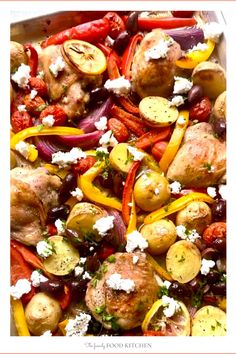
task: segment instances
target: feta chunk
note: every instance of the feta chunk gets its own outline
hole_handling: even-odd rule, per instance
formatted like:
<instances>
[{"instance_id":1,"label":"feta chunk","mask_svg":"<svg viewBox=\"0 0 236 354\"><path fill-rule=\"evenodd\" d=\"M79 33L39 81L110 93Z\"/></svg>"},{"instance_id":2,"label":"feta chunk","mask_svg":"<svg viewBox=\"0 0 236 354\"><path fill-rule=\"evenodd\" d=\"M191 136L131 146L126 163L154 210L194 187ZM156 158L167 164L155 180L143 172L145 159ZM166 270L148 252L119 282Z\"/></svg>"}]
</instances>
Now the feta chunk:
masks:
<instances>
[{"instance_id":1,"label":"feta chunk","mask_svg":"<svg viewBox=\"0 0 236 354\"><path fill-rule=\"evenodd\" d=\"M122 279L121 274L117 273L113 273L106 281L106 283L111 289L116 290L122 290L126 292L127 293L133 292L135 289L135 284L133 280L131 279Z\"/></svg>"},{"instance_id":2,"label":"feta chunk","mask_svg":"<svg viewBox=\"0 0 236 354\"><path fill-rule=\"evenodd\" d=\"M11 76L11 78L19 87L24 89L28 87L28 85L30 77L30 70L31 70L29 66L22 63L18 68L16 72Z\"/></svg>"},{"instance_id":3,"label":"feta chunk","mask_svg":"<svg viewBox=\"0 0 236 354\"><path fill-rule=\"evenodd\" d=\"M134 255L132 260L133 264L137 264L139 259L140 258L136 255Z\"/></svg>"},{"instance_id":4,"label":"feta chunk","mask_svg":"<svg viewBox=\"0 0 236 354\"><path fill-rule=\"evenodd\" d=\"M45 331L41 336L43 336L47 337L52 336L52 332L49 330Z\"/></svg>"},{"instance_id":5,"label":"feta chunk","mask_svg":"<svg viewBox=\"0 0 236 354\"><path fill-rule=\"evenodd\" d=\"M174 85L174 89L173 93L176 94L185 94L192 88L193 84L192 82L185 78L181 77L174 77L175 81Z\"/></svg>"},{"instance_id":6,"label":"feta chunk","mask_svg":"<svg viewBox=\"0 0 236 354\"><path fill-rule=\"evenodd\" d=\"M227 186L222 184L223 185L219 185L219 194L221 195L222 199L227 200Z\"/></svg>"},{"instance_id":7,"label":"feta chunk","mask_svg":"<svg viewBox=\"0 0 236 354\"><path fill-rule=\"evenodd\" d=\"M45 241L39 241L36 246L36 248L38 255L44 258L46 258L53 254L53 248L51 244L49 242Z\"/></svg>"},{"instance_id":8,"label":"feta chunk","mask_svg":"<svg viewBox=\"0 0 236 354\"><path fill-rule=\"evenodd\" d=\"M169 37L169 39L167 36L167 39L160 39L157 45L154 46L149 49L144 53L145 59L147 61L155 59L166 58L169 50L169 48L173 43L173 39Z\"/></svg>"},{"instance_id":9,"label":"feta chunk","mask_svg":"<svg viewBox=\"0 0 236 354\"><path fill-rule=\"evenodd\" d=\"M180 183L181 182L175 181L173 182L169 185L170 187L171 193L176 194L180 193L182 187Z\"/></svg>"},{"instance_id":10,"label":"feta chunk","mask_svg":"<svg viewBox=\"0 0 236 354\"><path fill-rule=\"evenodd\" d=\"M185 226L183 225L180 225L176 226L176 232L178 236L179 237L184 240L190 241L191 242L195 242L196 240L196 239L200 238L200 236L195 229L191 230L187 230Z\"/></svg>"},{"instance_id":11,"label":"feta chunk","mask_svg":"<svg viewBox=\"0 0 236 354\"><path fill-rule=\"evenodd\" d=\"M36 77L39 78L44 79L44 75L45 76L43 71L39 71Z\"/></svg>"},{"instance_id":12,"label":"feta chunk","mask_svg":"<svg viewBox=\"0 0 236 354\"><path fill-rule=\"evenodd\" d=\"M163 282L163 286L168 289L169 289L169 288L171 284L172 283L166 280Z\"/></svg>"},{"instance_id":13,"label":"feta chunk","mask_svg":"<svg viewBox=\"0 0 236 354\"><path fill-rule=\"evenodd\" d=\"M76 164L78 160L83 159L81 158L86 158L86 153L84 152L79 148L74 147L68 152L64 152L60 151L53 154L52 155L52 163L55 164L60 165L58 166L62 168L66 167L71 164Z\"/></svg>"},{"instance_id":14,"label":"feta chunk","mask_svg":"<svg viewBox=\"0 0 236 354\"><path fill-rule=\"evenodd\" d=\"M56 225L58 235L64 235L65 231L65 222L60 219L57 219L55 222L55 227Z\"/></svg>"},{"instance_id":15,"label":"feta chunk","mask_svg":"<svg viewBox=\"0 0 236 354\"><path fill-rule=\"evenodd\" d=\"M84 268L81 266L76 266L74 269L74 273L75 277L78 277L82 275L84 271Z\"/></svg>"},{"instance_id":16,"label":"feta chunk","mask_svg":"<svg viewBox=\"0 0 236 354\"><path fill-rule=\"evenodd\" d=\"M63 56L58 56L55 62L50 65L49 68L50 71L53 76L56 77L58 76L59 72L63 71L63 70L65 67L65 62L62 57Z\"/></svg>"},{"instance_id":17,"label":"feta chunk","mask_svg":"<svg viewBox=\"0 0 236 354\"><path fill-rule=\"evenodd\" d=\"M38 92L34 89L32 89L30 93L30 97L32 100L37 96Z\"/></svg>"},{"instance_id":18,"label":"feta chunk","mask_svg":"<svg viewBox=\"0 0 236 354\"><path fill-rule=\"evenodd\" d=\"M183 116L179 116L178 120L177 118L177 122L180 126L184 126L186 124L186 120Z\"/></svg>"},{"instance_id":19,"label":"feta chunk","mask_svg":"<svg viewBox=\"0 0 236 354\"><path fill-rule=\"evenodd\" d=\"M98 219L94 225L93 224L93 229L98 231L99 235L101 235L103 238L107 233L108 231L114 227L114 221L115 217L113 216L109 216L105 217Z\"/></svg>"},{"instance_id":20,"label":"feta chunk","mask_svg":"<svg viewBox=\"0 0 236 354\"><path fill-rule=\"evenodd\" d=\"M81 257L79 261L80 264L85 264L87 260L87 257Z\"/></svg>"},{"instance_id":21,"label":"feta chunk","mask_svg":"<svg viewBox=\"0 0 236 354\"><path fill-rule=\"evenodd\" d=\"M85 281L86 279L91 280L92 278L88 272L86 271L85 271L82 277Z\"/></svg>"},{"instance_id":22,"label":"feta chunk","mask_svg":"<svg viewBox=\"0 0 236 354\"><path fill-rule=\"evenodd\" d=\"M105 147L109 146L113 147L118 144L118 142L116 138L114 136L112 130L108 130L107 132L102 135L99 141L99 144L103 146L101 147Z\"/></svg>"},{"instance_id":23,"label":"feta chunk","mask_svg":"<svg viewBox=\"0 0 236 354\"><path fill-rule=\"evenodd\" d=\"M203 28L204 36L205 39L209 39L217 43L219 40L219 39L223 32L223 26L216 22L212 22L204 24Z\"/></svg>"},{"instance_id":24,"label":"feta chunk","mask_svg":"<svg viewBox=\"0 0 236 354\"><path fill-rule=\"evenodd\" d=\"M169 318L170 317L172 317L175 313L176 312L180 309L180 306L178 302L172 298L165 295L162 297L163 304L165 307L163 311L164 315Z\"/></svg>"},{"instance_id":25,"label":"feta chunk","mask_svg":"<svg viewBox=\"0 0 236 354\"><path fill-rule=\"evenodd\" d=\"M15 285L11 286L10 291L10 295L15 299L19 299L23 296L21 295L28 294L31 290L31 284L29 280L25 279L19 279L16 283Z\"/></svg>"},{"instance_id":26,"label":"feta chunk","mask_svg":"<svg viewBox=\"0 0 236 354\"><path fill-rule=\"evenodd\" d=\"M96 150L96 152L105 154L109 154L108 149L105 147L98 147Z\"/></svg>"},{"instance_id":27,"label":"feta chunk","mask_svg":"<svg viewBox=\"0 0 236 354\"><path fill-rule=\"evenodd\" d=\"M95 122L94 124L98 131L99 130L106 130L107 128L107 117L103 116L104 117L101 117L99 121Z\"/></svg>"},{"instance_id":28,"label":"feta chunk","mask_svg":"<svg viewBox=\"0 0 236 354\"><path fill-rule=\"evenodd\" d=\"M30 279L32 283L33 286L35 287L39 287L41 282L45 282L48 281L48 278L47 278L37 270L36 270L32 272Z\"/></svg>"},{"instance_id":29,"label":"feta chunk","mask_svg":"<svg viewBox=\"0 0 236 354\"><path fill-rule=\"evenodd\" d=\"M24 105L19 105L17 108L19 112L23 112L26 111L26 106Z\"/></svg>"},{"instance_id":30,"label":"feta chunk","mask_svg":"<svg viewBox=\"0 0 236 354\"><path fill-rule=\"evenodd\" d=\"M45 117L42 119L42 124L46 127L52 127L54 125L55 121L54 117L53 115L49 115Z\"/></svg>"},{"instance_id":31,"label":"feta chunk","mask_svg":"<svg viewBox=\"0 0 236 354\"><path fill-rule=\"evenodd\" d=\"M137 148L130 146L128 146L127 149L132 156L133 156L133 160L136 161L140 161L144 158L145 154L137 149Z\"/></svg>"},{"instance_id":32,"label":"feta chunk","mask_svg":"<svg viewBox=\"0 0 236 354\"><path fill-rule=\"evenodd\" d=\"M87 332L89 323L91 319L91 316L83 312L82 312L73 319L69 319L67 324L65 328L66 334L66 336L72 337L73 336L84 336L86 333Z\"/></svg>"},{"instance_id":33,"label":"feta chunk","mask_svg":"<svg viewBox=\"0 0 236 354\"><path fill-rule=\"evenodd\" d=\"M28 159L31 147L33 148L35 146L32 144L30 144L23 141L18 141L20 142L16 144L15 149L17 151L26 159Z\"/></svg>"},{"instance_id":34,"label":"feta chunk","mask_svg":"<svg viewBox=\"0 0 236 354\"><path fill-rule=\"evenodd\" d=\"M177 107L184 104L184 98L180 95L176 95L176 97L175 95L169 103L170 106L175 106Z\"/></svg>"},{"instance_id":35,"label":"feta chunk","mask_svg":"<svg viewBox=\"0 0 236 354\"><path fill-rule=\"evenodd\" d=\"M105 88L109 91L119 96L124 96L128 95L131 89L131 84L129 80L125 79L125 77L123 76L119 77L119 78L111 80L107 80L104 85Z\"/></svg>"},{"instance_id":36,"label":"feta chunk","mask_svg":"<svg viewBox=\"0 0 236 354\"><path fill-rule=\"evenodd\" d=\"M203 43L199 42L198 44L194 46L190 49L189 48L188 53L190 53L196 51L201 51L203 52L207 50L208 48L207 44L205 43Z\"/></svg>"},{"instance_id":37,"label":"feta chunk","mask_svg":"<svg viewBox=\"0 0 236 354\"><path fill-rule=\"evenodd\" d=\"M137 248L141 249L141 251L142 251L148 247L148 243L146 239L143 238L142 234L137 231L133 231L133 232L127 235L127 239L126 250L128 253L132 252Z\"/></svg>"},{"instance_id":38,"label":"feta chunk","mask_svg":"<svg viewBox=\"0 0 236 354\"><path fill-rule=\"evenodd\" d=\"M84 196L82 191L81 189L77 187L74 191L71 192L71 194L72 196L77 198L78 201L81 201L82 200Z\"/></svg>"},{"instance_id":39,"label":"feta chunk","mask_svg":"<svg viewBox=\"0 0 236 354\"><path fill-rule=\"evenodd\" d=\"M216 192L216 188L214 187L207 187L207 193L210 197L215 198L217 194Z\"/></svg>"},{"instance_id":40,"label":"feta chunk","mask_svg":"<svg viewBox=\"0 0 236 354\"><path fill-rule=\"evenodd\" d=\"M201 264L201 270L200 268L201 274L206 275L209 273L210 269L214 267L215 266L215 262L211 260L208 260L203 258Z\"/></svg>"}]
</instances>

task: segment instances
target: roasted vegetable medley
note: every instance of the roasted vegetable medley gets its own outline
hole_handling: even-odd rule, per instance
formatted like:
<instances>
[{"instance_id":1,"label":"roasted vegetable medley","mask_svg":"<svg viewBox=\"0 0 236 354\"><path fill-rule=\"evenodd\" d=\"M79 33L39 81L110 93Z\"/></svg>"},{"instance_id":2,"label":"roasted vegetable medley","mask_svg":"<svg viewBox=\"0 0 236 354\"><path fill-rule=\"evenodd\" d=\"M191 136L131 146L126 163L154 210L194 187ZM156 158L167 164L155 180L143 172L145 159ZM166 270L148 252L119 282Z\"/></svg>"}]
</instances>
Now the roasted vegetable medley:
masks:
<instances>
[{"instance_id":1,"label":"roasted vegetable medley","mask_svg":"<svg viewBox=\"0 0 236 354\"><path fill-rule=\"evenodd\" d=\"M87 21L44 38L40 42L22 43L11 41L11 139L10 143L11 185L11 299L12 317L19 336L226 336L226 73L217 56L217 48L223 37L224 28L216 22L207 22L202 12L186 11L164 12L105 12L87 13Z\"/></svg>"}]
</instances>

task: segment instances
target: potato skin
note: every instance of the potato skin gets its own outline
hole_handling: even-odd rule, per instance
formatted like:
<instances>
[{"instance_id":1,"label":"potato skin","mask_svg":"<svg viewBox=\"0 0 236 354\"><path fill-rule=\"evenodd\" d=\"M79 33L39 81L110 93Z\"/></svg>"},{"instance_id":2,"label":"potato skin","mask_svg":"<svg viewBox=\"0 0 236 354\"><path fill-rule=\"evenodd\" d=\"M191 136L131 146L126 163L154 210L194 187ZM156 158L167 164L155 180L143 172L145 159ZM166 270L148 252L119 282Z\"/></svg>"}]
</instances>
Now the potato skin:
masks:
<instances>
[{"instance_id":1,"label":"potato skin","mask_svg":"<svg viewBox=\"0 0 236 354\"><path fill-rule=\"evenodd\" d=\"M53 332L56 329L62 314L61 308L59 302L51 297L44 293L40 292L33 296L33 297L27 305L25 310L25 314L26 320L29 330L33 335L40 336L45 332L49 330Z\"/></svg>"},{"instance_id":2,"label":"potato skin","mask_svg":"<svg viewBox=\"0 0 236 354\"><path fill-rule=\"evenodd\" d=\"M144 225L140 231L143 237L147 240L149 245L148 250L151 255L159 255L165 253L168 249L175 241L177 237L176 230L174 223L170 220L164 219L156 221L150 224Z\"/></svg>"},{"instance_id":3,"label":"potato skin","mask_svg":"<svg viewBox=\"0 0 236 354\"><path fill-rule=\"evenodd\" d=\"M212 215L210 207L204 202L202 202L197 201L191 203L186 207L178 212L176 216L176 225L183 225L189 230L197 229L196 230L199 234L203 234L202 233L207 226L211 223L212 219Z\"/></svg>"},{"instance_id":4,"label":"potato skin","mask_svg":"<svg viewBox=\"0 0 236 354\"><path fill-rule=\"evenodd\" d=\"M225 91L219 95L216 100L213 108L213 112L214 118L218 120L222 119L226 121L226 91Z\"/></svg>"},{"instance_id":5,"label":"potato skin","mask_svg":"<svg viewBox=\"0 0 236 354\"><path fill-rule=\"evenodd\" d=\"M18 68L22 63L25 64L27 64L28 60L28 58L24 50L24 49L23 45L17 42L11 41L10 44L10 70L12 75Z\"/></svg>"}]
</instances>

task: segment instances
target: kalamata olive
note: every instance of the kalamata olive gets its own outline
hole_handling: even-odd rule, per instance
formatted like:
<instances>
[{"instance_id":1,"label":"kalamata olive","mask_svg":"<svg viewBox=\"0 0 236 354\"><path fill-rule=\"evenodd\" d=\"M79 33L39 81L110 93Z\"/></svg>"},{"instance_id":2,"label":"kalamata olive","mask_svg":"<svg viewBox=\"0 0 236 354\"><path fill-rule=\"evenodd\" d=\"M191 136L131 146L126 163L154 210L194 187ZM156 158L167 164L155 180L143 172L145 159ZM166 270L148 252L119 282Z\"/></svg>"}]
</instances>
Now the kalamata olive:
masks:
<instances>
[{"instance_id":1,"label":"kalamata olive","mask_svg":"<svg viewBox=\"0 0 236 354\"><path fill-rule=\"evenodd\" d=\"M215 284L212 284L211 286L211 290L214 295L226 295L226 283L224 282L219 282Z\"/></svg>"},{"instance_id":2,"label":"kalamata olive","mask_svg":"<svg viewBox=\"0 0 236 354\"><path fill-rule=\"evenodd\" d=\"M129 34L133 35L137 33L138 31L138 19L139 13L134 11L135 12L131 12L126 22L126 29Z\"/></svg>"},{"instance_id":3,"label":"kalamata olive","mask_svg":"<svg viewBox=\"0 0 236 354\"><path fill-rule=\"evenodd\" d=\"M96 335L100 334L100 333L102 329L102 324L95 320L94 317L92 317L89 323L88 329L87 333L89 334Z\"/></svg>"},{"instance_id":4,"label":"kalamata olive","mask_svg":"<svg viewBox=\"0 0 236 354\"><path fill-rule=\"evenodd\" d=\"M100 266L100 262L96 253L94 255L90 256L87 257L85 268L86 270L92 273L94 273L98 270Z\"/></svg>"},{"instance_id":5,"label":"kalamata olive","mask_svg":"<svg viewBox=\"0 0 236 354\"><path fill-rule=\"evenodd\" d=\"M66 220L67 217L70 211L70 210L69 206L64 204L57 207L55 207L49 210L47 218L47 223L54 223L57 219L61 219Z\"/></svg>"},{"instance_id":6,"label":"kalamata olive","mask_svg":"<svg viewBox=\"0 0 236 354\"><path fill-rule=\"evenodd\" d=\"M226 124L225 120L221 119L218 119L214 121L213 126L214 131L217 135L219 137L225 139L226 133Z\"/></svg>"},{"instance_id":7,"label":"kalamata olive","mask_svg":"<svg viewBox=\"0 0 236 354\"><path fill-rule=\"evenodd\" d=\"M206 275L207 283L209 284L213 284L219 282L219 281L221 277L220 273L214 270L212 270Z\"/></svg>"},{"instance_id":8,"label":"kalamata olive","mask_svg":"<svg viewBox=\"0 0 236 354\"><path fill-rule=\"evenodd\" d=\"M190 287L186 284L180 284L177 282L172 282L169 288L169 295L174 297L182 299L180 298L184 297L190 297L192 293L192 291Z\"/></svg>"},{"instance_id":9,"label":"kalamata olive","mask_svg":"<svg viewBox=\"0 0 236 354\"><path fill-rule=\"evenodd\" d=\"M78 300L81 296L84 296L84 294L87 288L87 284L89 280L87 279L82 279L78 277L77 277L73 279L71 279L68 283L68 284L71 290L71 293L72 297Z\"/></svg>"},{"instance_id":10,"label":"kalamata olive","mask_svg":"<svg viewBox=\"0 0 236 354\"><path fill-rule=\"evenodd\" d=\"M213 240L212 245L215 248L219 251L223 253L227 252L226 251L226 238L217 238Z\"/></svg>"},{"instance_id":11,"label":"kalamata olive","mask_svg":"<svg viewBox=\"0 0 236 354\"><path fill-rule=\"evenodd\" d=\"M121 173L116 173L113 178L113 190L115 194L117 197L121 197L123 193L124 186L123 181L124 183L124 178Z\"/></svg>"},{"instance_id":12,"label":"kalamata olive","mask_svg":"<svg viewBox=\"0 0 236 354\"><path fill-rule=\"evenodd\" d=\"M90 255L94 254L94 253L98 247L98 245L94 243L87 241L85 241L81 243L78 247L79 252L81 257L86 257Z\"/></svg>"},{"instance_id":13,"label":"kalamata olive","mask_svg":"<svg viewBox=\"0 0 236 354\"><path fill-rule=\"evenodd\" d=\"M203 90L201 86L197 85L193 85L189 92L188 93L188 101L189 103L193 103L200 99L202 96L203 98Z\"/></svg>"},{"instance_id":14,"label":"kalamata olive","mask_svg":"<svg viewBox=\"0 0 236 354\"><path fill-rule=\"evenodd\" d=\"M74 230L70 229L66 229L66 231L65 229L66 235L69 241L75 248L80 248L78 247L82 244L83 240L84 239L81 239L78 233Z\"/></svg>"},{"instance_id":15,"label":"kalamata olive","mask_svg":"<svg viewBox=\"0 0 236 354\"><path fill-rule=\"evenodd\" d=\"M130 39L130 34L126 31L124 31L120 33L115 40L113 45L113 49L120 55L122 55L128 44Z\"/></svg>"},{"instance_id":16,"label":"kalamata olive","mask_svg":"<svg viewBox=\"0 0 236 354\"><path fill-rule=\"evenodd\" d=\"M108 173L101 175L98 176L97 180L99 184L100 184L102 188L112 188L113 184L113 176L111 172L108 172Z\"/></svg>"},{"instance_id":17,"label":"kalamata olive","mask_svg":"<svg viewBox=\"0 0 236 354\"><path fill-rule=\"evenodd\" d=\"M92 105L96 104L101 103L109 96L109 91L104 87L99 87L101 88L97 88L90 91L90 99L89 103Z\"/></svg>"},{"instance_id":18,"label":"kalamata olive","mask_svg":"<svg viewBox=\"0 0 236 354\"><path fill-rule=\"evenodd\" d=\"M214 204L213 204L211 208L212 212L212 215L214 219L214 221L221 221L226 219L226 201L223 199L219 199L217 200L216 200Z\"/></svg>"},{"instance_id":19,"label":"kalamata olive","mask_svg":"<svg viewBox=\"0 0 236 354\"><path fill-rule=\"evenodd\" d=\"M171 11L172 15L175 17L186 18L184 17L188 18L193 16L194 12L195 11Z\"/></svg>"},{"instance_id":20,"label":"kalamata olive","mask_svg":"<svg viewBox=\"0 0 236 354\"><path fill-rule=\"evenodd\" d=\"M64 283L60 280L48 280L48 281L40 283L40 287L39 287L41 291L51 293L49 294L57 295L62 292L64 287Z\"/></svg>"},{"instance_id":21,"label":"kalamata olive","mask_svg":"<svg viewBox=\"0 0 236 354\"><path fill-rule=\"evenodd\" d=\"M70 192L74 190L77 186L77 180L76 176L72 173L69 173L65 178L63 181L59 191L59 202L62 204L66 202L70 197L71 196Z\"/></svg>"}]
</instances>

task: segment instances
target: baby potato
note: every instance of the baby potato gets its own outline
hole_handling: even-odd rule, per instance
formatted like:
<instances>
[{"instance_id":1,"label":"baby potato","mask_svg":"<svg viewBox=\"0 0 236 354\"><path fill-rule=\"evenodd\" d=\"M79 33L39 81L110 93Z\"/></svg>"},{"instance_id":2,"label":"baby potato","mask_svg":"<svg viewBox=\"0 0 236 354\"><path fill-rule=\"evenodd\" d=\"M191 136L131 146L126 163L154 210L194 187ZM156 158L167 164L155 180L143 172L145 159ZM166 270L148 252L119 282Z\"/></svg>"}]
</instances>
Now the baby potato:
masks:
<instances>
[{"instance_id":1,"label":"baby potato","mask_svg":"<svg viewBox=\"0 0 236 354\"><path fill-rule=\"evenodd\" d=\"M226 121L226 91L225 91L219 95L216 100L214 104L213 110L213 114L215 119L220 120L222 119Z\"/></svg>"},{"instance_id":2,"label":"baby potato","mask_svg":"<svg viewBox=\"0 0 236 354\"><path fill-rule=\"evenodd\" d=\"M27 64L28 60L28 58L24 50L24 49L23 45L17 42L11 41L10 44L10 70L12 75L18 68L22 63L25 64Z\"/></svg>"},{"instance_id":3,"label":"baby potato","mask_svg":"<svg viewBox=\"0 0 236 354\"><path fill-rule=\"evenodd\" d=\"M210 207L204 202L197 201L189 203L184 209L183 209L178 212L176 216L176 225L183 225L189 230L197 229L196 230L199 234L203 234L202 233L207 226L211 223L212 219L212 215Z\"/></svg>"},{"instance_id":4,"label":"baby potato","mask_svg":"<svg viewBox=\"0 0 236 354\"><path fill-rule=\"evenodd\" d=\"M135 201L140 208L145 211L153 211L159 208L163 205L169 200L170 196L170 189L169 184L166 178L160 174L156 172L152 171L148 171L142 174L138 179L135 184L134 189L134 197Z\"/></svg>"},{"instance_id":5,"label":"baby potato","mask_svg":"<svg viewBox=\"0 0 236 354\"><path fill-rule=\"evenodd\" d=\"M148 250L151 255L159 255L165 253L171 245L175 242L177 235L175 226L173 222L167 219L163 219L143 226L140 231L143 237L148 241L148 246L149 244Z\"/></svg>"},{"instance_id":6,"label":"baby potato","mask_svg":"<svg viewBox=\"0 0 236 354\"><path fill-rule=\"evenodd\" d=\"M58 301L46 294L41 292L33 296L27 305L25 311L25 316L27 324L29 330L33 335L40 336L45 332L49 330L53 332L57 327L60 319L62 315L61 307Z\"/></svg>"}]
</instances>

